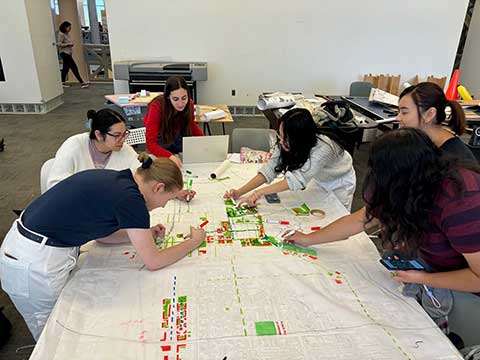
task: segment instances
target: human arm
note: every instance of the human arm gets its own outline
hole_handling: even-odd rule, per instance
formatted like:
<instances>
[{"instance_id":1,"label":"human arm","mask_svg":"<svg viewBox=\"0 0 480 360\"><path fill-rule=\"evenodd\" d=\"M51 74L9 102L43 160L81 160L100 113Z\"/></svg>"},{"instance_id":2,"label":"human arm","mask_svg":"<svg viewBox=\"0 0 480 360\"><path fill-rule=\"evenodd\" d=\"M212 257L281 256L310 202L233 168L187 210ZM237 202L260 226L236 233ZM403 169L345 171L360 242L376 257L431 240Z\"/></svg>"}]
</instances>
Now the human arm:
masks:
<instances>
[{"instance_id":1,"label":"human arm","mask_svg":"<svg viewBox=\"0 0 480 360\"><path fill-rule=\"evenodd\" d=\"M231 198L235 200L239 198L243 195L254 189L255 189L266 182L266 179L264 175L260 173L257 174L257 175L250 180L244 185L238 189L231 189L224 194L224 198Z\"/></svg>"},{"instance_id":2,"label":"human arm","mask_svg":"<svg viewBox=\"0 0 480 360\"><path fill-rule=\"evenodd\" d=\"M108 244L114 244L125 243L130 242L130 238L129 238L126 229L121 229L106 237L97 239L96 241L101 243ZM156 237L164 238L165 234L165 226L161 224L156 225L151 227L150 230L153 238L158 238ZM147 231L149 229L141 229Z\"/></svg>"},{"instance_id":3,"label":"human arm","mask_svg":"<svg viewBox=\"0 0 480 360\"><path fill-rule=\"evenodd\" d=\"M151 231L147 229L126 229L129 238L143 262L148 270L157 270L176 262L198 247L205 239L205 231L200 228L195 228L191 227L191 233L190 238L177 245L159 251L154 243Z\"/></svg>"},{"instance_id":4,"label":"human arm","mask_svg":"<svg viewBox=\"0 0 480 360\"><path fill-rule=\"evenodd\" d=\"M476 184L480 176L472 172L462 172L467 190L463 192L454 192L452 182L445 185L444 192L445 196L436 203L437 208L442 209L440 215L431 217L431 221L441 228L442 233L447 239L451 247L465 258L468 268L430 273L418 271L398 271L394 279L405 282L411 282L423 284L429 286L469 292L480 292L480 244L479 240L480 234L480 194ZM424 249L428 252L429 242L425 242ZM455 194L452 196L445 195L451 193Z\"/></svg>"},{"instance_id":5,"label":"human arm","mask_svg":"<svg viewBox=\"0 0 480 360\"><path fill-rule=\"evenodd\" d=\"M196 193L197 192L193 190L183 189L178 192L176 198L183 201L190 202L195 197Z\"/></svg>"},{"instance_id":6,"label":"human arm","mask_svg":"<svg viewBox=\"0 0 480 360\"><path fill-rule=\"evenodd\" d=\"M148 107L147 112L144 118L144 124L146 128L146 147L149 152L154 155L158 157L165 157L170 158L173 154L158 144L158 136L159 136L162 119L162 111L161 106L157 100L153 100Z\"/></svg>"},{"instance_id":7,"label":"human arm","mask_svg":"<svg viewBox=\"0 0 480 360\"><path fill-rule=\"evenodd\" d=\"M368 223L366 223L366 208L364 207L359 210L351 214L342 217L319 230L308 234L297 231L292 235L285 238L285 241L294 242L302 246L308 246L316 244L322 244L346 239L365 230L365 229L378 224L378 220L374 219Z\"/></svg>"},{"instance_id":8,"label":"human arm","mask_svg":"<svg viewBox=\"0 0 480 360\"><path fill-rule=\"evenodd\" d=\"M263 196L268 194L277 193L285 191L289 189L288 184L286 179L282 180L272 184L253 191L249 196L244 199L240 201L240 204L245 203L249 206L255 206L256 202Z\"/></svg>"},{"instance_id":9,"label":"human arm","mask_svg":"<svg viewBox=\"0 0 480 360\"><path fill-rule=\"evenodd\" d=\"M311 150L308 158L300 169L286 171L285 178L291 191L297 191L305 189L309 182L315 178L320 182L338 179L353 171L352 158L346 151L342 151L338 144L326 136L319 136L316 145Z\"/></svg>"},{"instance_id":10,"label":"human arm","mask_svg":"<svg viewBox=\"0 0 480 360\"><path fill-rule=\"evenodd\" d=\"M468 264L468 268L452 271L428 273L428 272L413 270L392 272L392 274L397 276L392 276L393 279L406 283L412 283L423 284L435 288L444 288L452 290L470 292L480 292L480 252L464 254L463 255Z\"/></svg>"}]
</instances>

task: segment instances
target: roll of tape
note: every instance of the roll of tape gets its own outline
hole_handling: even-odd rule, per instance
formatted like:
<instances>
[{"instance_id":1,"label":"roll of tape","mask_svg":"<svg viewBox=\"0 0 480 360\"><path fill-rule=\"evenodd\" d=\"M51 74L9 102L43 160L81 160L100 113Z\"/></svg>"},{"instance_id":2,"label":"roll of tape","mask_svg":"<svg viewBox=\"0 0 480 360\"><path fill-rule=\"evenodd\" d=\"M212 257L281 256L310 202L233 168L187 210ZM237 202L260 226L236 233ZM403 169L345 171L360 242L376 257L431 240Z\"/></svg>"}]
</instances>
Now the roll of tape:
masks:
<instances>
[{"instance_id":1,"label":"roll of tape","mask_svg":"<svg viewBox=\"0 0 480 360\"><path fill-rule=\"evenodd\" d=\"M325 211L324 211L320 209L311 209L310 213L312 216L321 217L319 218L324 218L326 214Z\"/></svg>"}]
</instances>

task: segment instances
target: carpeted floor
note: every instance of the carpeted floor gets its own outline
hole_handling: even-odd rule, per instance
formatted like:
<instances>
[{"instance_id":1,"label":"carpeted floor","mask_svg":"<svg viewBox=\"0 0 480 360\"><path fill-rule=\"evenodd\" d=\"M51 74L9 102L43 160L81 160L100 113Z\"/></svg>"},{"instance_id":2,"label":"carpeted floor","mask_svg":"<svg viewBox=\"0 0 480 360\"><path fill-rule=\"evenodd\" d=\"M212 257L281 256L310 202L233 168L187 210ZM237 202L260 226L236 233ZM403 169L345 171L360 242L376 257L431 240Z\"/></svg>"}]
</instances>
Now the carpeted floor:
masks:
<instances>
[{"instance_id":1,"label":"carpeted floor","mask_svg":"<svg viewBox=\"0 0 480 360\"><path fill-rule=\"evenodd\" d=\"M0 137L5 139L5 151L0 153L0 243L16 217L11 209L24 209L40 192L39 177L41 165L48 159L54 157L55 152L64 140L71 135L85 131L86 113L88 109L98 109L104 102L103 95L113 93L113 86L109 84L93 84L87 89L82 89L77 85L71 88L65 89L64 105L45 115L0 115ZM34 342L23 320L19 315L10 301L7 295L0 290L0 305L5 307L5 313L13 325L12 338L0 351L0 359L28 359L33 349ZM363 145L355 151L354 164L357 175L357 189L353 206L354 211L362 206L361 193L362 180L365 174L368 145ZM231 134L232 129L238 127L253 127L268 128L268 121L262 117L238 117L233 124L226 124L226 134ZM222 134L221 125L211 124L212 134Z\"/></svg>"}]
</instances>

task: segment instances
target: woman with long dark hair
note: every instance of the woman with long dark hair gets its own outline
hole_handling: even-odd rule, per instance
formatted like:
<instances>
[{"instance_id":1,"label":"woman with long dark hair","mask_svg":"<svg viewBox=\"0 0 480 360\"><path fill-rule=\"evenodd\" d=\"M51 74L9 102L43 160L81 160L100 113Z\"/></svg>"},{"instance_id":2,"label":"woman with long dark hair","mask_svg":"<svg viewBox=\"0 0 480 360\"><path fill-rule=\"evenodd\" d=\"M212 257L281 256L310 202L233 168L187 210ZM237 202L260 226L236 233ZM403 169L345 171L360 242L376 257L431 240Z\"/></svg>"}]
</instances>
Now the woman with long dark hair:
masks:
<instances>
[{"instance_id":1,"label":"woman with long dark hair","mask_svg":"<svg viewBox=\"0 0 480 360\"><path fill-rule=\"evenodd\" d=\"M195 122L194 105L189 95L189 90L184 78L179 76L174 76L167 79L165 86L164 93L152 100L148 108L144 121L146 128L146 142L147 150L152 154L158 157L168 157L173 161L181 168L183 167L182 162L174 155L182 152L182 138L185 136L204 136L202 131Z\"/></svg>"},{"instance_id":2,"label":"woman with long dark hair","mask_svg":"<svg viewBox=\"0 0 480 360\"><path fill-rule=\"evenodd\" d=\"M371 146L368 169L363 191L366 208L341 218L318 231L307 234L299 232L285 239L306 246L326 243L345 239L364 230L374 224L381 224L383 248L394 251L410 258L418 258L431 271L397 271L392 274L393 279L407 283L419 284L423 286L453 290L455 300L457 295L461 297L466 309L471 304L480 304L480 252L480 170L476 164L470 162L462 165L441 151L424 132L418 129L404 128L385 134Z\"/></svg>"},{"instance_id":3,"label":"woman with long dark hair","mask_svg":"<svg viewBox=\"0 0 480 360\"><path fill-rule=\"evenodd\" d=\"M71 70L83 88L89 87L89 83L84 82L78 70L78 68L72 56L73 49L74 43L69 34L71 30L72 26L70 22L64 21L60 26L58 35L57 44L59 51L60 56L63 62L63 68L62 66L61 76L63 87L70 87L70 85L66 84L66 79L69 71Z\"/></svg>"},{"instance_id":4,"label":"woman with long dark hair","mask_svg":"<svg viewBox=\"0 0 480 360\"><path fill-rule=\"evenodd\" d=\"M239 189L232 189L225 194L225 198L237 199L253 190L251 194L242 200L252 207L260 197L269 194L290 190L294 191L303 190L311 179L315 179L323 188L334 193L346 208L350 211L356 184L356 180L351 157L339 144L327 136L320 133L309 111L305 109L296 108L288 111L280 118L279 133L279 140L274 150L271 158L259 171L257 175ZM285 175L283 180L256 190L260 186L266 183L271 183L280 173Z\"/></svg>"}]
</instances>

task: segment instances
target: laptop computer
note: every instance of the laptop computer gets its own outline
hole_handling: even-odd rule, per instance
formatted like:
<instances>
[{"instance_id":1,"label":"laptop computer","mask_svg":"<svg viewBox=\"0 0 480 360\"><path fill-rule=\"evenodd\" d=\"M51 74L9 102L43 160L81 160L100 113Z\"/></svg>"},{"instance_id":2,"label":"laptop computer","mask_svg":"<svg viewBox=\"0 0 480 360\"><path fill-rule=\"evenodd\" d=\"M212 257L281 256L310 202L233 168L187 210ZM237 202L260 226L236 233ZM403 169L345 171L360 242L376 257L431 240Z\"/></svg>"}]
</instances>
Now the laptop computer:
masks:
<instances>
[{"instance_id":1,"label":"laptop computer","mask_svg":"<svg viewBox=\"0 0 480 360\"><path fill-rule=\"evenodd\" d=\"M183 149L182 160L184 164L220 162L224 161L227 157L229 140L229 135L221 135L219 136L201 136L183 137Z\"/></svg>"}]
</instances>

